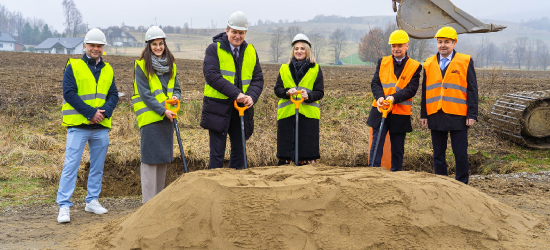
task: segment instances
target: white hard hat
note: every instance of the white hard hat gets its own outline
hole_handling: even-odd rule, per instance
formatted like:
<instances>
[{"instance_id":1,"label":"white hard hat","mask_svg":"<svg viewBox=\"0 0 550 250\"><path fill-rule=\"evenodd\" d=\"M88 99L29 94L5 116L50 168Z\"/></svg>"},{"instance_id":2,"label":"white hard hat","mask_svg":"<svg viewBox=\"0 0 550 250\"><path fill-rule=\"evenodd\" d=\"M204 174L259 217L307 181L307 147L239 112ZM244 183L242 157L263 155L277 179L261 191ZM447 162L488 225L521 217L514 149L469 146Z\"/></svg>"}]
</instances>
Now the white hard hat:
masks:
<instances>
[{"instance_id":1,"label":"white hard hat","mask_svg":"<svg viewBox=\"0 0 550 250\"><path fill-rule=\"evenodd\" d=\"M310 47L312 46L310 41L308 37L305 35L301 33L300 33L296 35L293 40L291 44L292 47L296 42L301 41L303 41L307 43Z\"/></svg>"},{"instance_id":2,"label":"white hard hat","mask_svg":"<svg viewBox=\"0 0 550 250\"><path fill-rule=\"evenodd\" d=\"M155 39L162 38L166 39L166 36L162 29L157 26L151 26L147 31L145 35L145 42L147 42Z\"/></svg>"},{"instance_id":3,"label":"white hard hat","mask_svg":"<svg viewBox=\"0 0 550 250\"><path fill-rule=\"evenodd\" d=\"M248 22L245 14L241 11L235 11L230 17L227 25L231 28L237 30L242 30L246 31L248 28Z\"/></svg>"},{"instance_id":4,"label":"white hard hat","mask_svg":"<svg viewBox=\"0 0 550 250\"><path fill-rule=\"evenodd\" d=\"M84 44L107 44L106 38L104 34L101 30L97 28L94 28L87 32L87 33L84 39Z\"/></svg>"}]
</instances>

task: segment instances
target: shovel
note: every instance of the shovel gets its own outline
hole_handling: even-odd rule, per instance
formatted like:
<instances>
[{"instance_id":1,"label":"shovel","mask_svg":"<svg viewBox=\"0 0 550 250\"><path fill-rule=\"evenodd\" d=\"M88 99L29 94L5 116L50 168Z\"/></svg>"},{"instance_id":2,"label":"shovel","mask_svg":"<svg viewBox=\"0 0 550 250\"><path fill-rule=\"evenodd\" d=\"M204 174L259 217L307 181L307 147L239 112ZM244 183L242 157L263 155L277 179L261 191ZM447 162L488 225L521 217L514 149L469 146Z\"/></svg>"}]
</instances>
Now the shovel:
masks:
<instances>
[{"instance_id":1,"label":"shovel","mask_svg":"<svg viewBox=\"0 0 550 250\"><path fill-rule=\"evenodd\" d=\"M385 101L384 99L383 104L383 106L378 108L378 109L382 114L382 118L381 123L378 134L374 150L373 154L374 154L372 161L369 165L371 167L373 167L376 158L378 146L380 141L381 133L385 120L386 119L389 112L391 112L391 111L393 107L393 102L391 101Z\"/></svg>"},{"instance_id":2,"label":"shovel","mask_svg":"<svg viewBox=\"0 0 550 250\"><path fill-rule=\"evenodd\" d=\"M180 134L177 121L177 115L173 115L173 121L176 132L178 142L183 163L185 173L188 173L188 170L181 141ZM178 99L174 100L170 99L165 101L165 108L175 113L179 112L180 107L180 103ZM172 104L173 105L177 105L176 109L171 109Z\"/></svg>"},{"instance_id":3,"label":"shovel","mask_svg":"<svg viewBox=\"0 0 550 250\"><path fill-rule=\"evenodd\" d=\"M298 149L299 127L299 105L305 100L302 98L298 99L300 100L295 100L293 97L293 95L291 95L290 98L293 103L294 103L296 115L296 125L295 132L296 130L295 137L295 165L298 166ZM303 92L305 92L305 90L302 90L299 94Z\"/></svg>"},{"instance_id":4,"label":"shovel","mask_svg":"<svg viewBox=\"0 0 550 250\"><path fill-rule=\"evenodd\" d=\"M238 110L240 118L241 124L241 131L243 148L244 160L245 166L244 164L244 169L247 169L247 165L246 146L245 140L244 123L244 112L247 108L248 110L248 106L240 107L238 105L236 99L234 102L234 107Z\"/></svg>"}]
</instances>

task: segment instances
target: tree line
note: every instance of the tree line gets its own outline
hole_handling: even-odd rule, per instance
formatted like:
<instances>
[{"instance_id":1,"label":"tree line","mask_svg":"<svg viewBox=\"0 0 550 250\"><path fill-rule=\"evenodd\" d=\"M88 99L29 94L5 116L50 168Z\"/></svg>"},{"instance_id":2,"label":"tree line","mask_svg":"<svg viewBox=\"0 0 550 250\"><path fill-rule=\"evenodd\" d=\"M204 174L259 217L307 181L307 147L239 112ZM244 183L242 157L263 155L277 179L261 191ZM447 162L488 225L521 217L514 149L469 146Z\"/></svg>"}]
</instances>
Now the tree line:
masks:
<instances>
[{"instance_id":1,"label":"tree line","mask_svg":"<svg viewBox=\"0 0 550 250\"><path fill-rule=\"evenodd\" d=\"M58 37L61 35L50 25L49 25L42 19L34 17L24 17L20 11L11 11L1 4L0 5L0 32L9 34L12 37L18 42L24 44L33 44L35 45L50 37Z\"/></svg>"},{"instance_id":2,"label":"tree line","mask_svg":"<svg viewBox=\"0 0 550 250\"><path fill-rule=\"evenodd\" d=\"M500 44L496 44L484 36L479 43L475 45L476 65L478 67L483 67L502 66L510 68L516 68L520 69L524 68L528 70L547 70L550 63L550 48L543 40L539 39L533 40L526 37L518 37L507 41Z\"/></svg>"}]
</instances>

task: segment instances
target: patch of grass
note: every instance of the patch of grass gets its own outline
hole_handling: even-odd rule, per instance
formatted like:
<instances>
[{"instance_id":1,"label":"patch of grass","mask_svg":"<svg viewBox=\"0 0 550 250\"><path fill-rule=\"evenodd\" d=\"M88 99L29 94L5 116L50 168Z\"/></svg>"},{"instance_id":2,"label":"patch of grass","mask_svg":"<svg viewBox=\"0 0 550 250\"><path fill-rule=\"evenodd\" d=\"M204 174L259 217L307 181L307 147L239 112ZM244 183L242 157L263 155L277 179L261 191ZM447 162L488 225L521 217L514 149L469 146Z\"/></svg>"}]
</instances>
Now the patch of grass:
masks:
<instances>
[{"instance_id":1,"label":"patch of grass","mask_svg":"<svg viewBox=\"0 0 550 250\"><path fill-rule=\"evenodd\" d=\"M43 179L33 178L34 179L22 178L11 179L3 178L0 181L0 207L3 207L15 205L22 205L36 203L55 202L55 193L56 189L52 186L45 184Z\"/></svg>"}]
</instances>

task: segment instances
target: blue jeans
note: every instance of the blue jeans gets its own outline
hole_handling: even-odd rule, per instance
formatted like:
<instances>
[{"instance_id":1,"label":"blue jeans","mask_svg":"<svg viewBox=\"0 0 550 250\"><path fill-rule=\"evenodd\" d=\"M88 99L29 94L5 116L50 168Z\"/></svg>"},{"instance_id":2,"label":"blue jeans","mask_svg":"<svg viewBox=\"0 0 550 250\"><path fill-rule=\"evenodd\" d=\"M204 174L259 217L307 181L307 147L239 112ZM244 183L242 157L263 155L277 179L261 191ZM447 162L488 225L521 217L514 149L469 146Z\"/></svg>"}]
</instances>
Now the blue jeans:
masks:
<instances>
[{"instance_id":1,"label":"blue jeans","mask_svg":"<svg viewBox=\"0 0 550 250\"><path fill-rule=\"evenodd\" d=\"M59 184L56 201L60 207L70 207L74 204L70 201L76 185L77 174L81 159L86 143L89 143L90 163L90 169L87 184L87 189L88 193L85 199L88 203L98 198L101 191L102 179L105 159L109 144L108 132L109 128L101 129L86 129L73 127L67 129L67 138L64 164Z\"/></svg>"}]
</instances>

